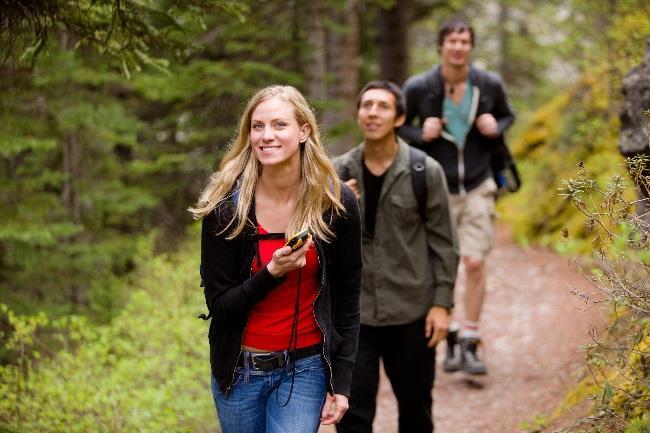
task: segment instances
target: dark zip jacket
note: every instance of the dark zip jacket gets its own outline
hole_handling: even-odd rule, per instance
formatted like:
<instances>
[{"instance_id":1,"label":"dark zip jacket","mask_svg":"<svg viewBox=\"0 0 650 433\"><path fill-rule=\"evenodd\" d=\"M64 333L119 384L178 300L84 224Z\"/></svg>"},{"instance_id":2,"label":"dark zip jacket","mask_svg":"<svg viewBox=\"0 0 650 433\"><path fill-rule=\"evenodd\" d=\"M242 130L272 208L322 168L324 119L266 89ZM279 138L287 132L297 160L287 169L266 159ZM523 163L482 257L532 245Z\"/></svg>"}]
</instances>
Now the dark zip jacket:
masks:
<instances>
[{"instance_id":1,"label":"dark zip jacket","mask_svg":"<svg viewBox=\"0 0 650 433\"><path fill-rule=\"evenodd\" d=\"M235 368L250 310L278 285L283 280L275 278L265 267L254 275L251 271L252 262L255 257L257 226L253 205L249 211L248 222L241 234L231 240L226 239L229 229L225 233L219 234L230 222L235 212L235 203L231 200L224 200L211 212L203 218L201 242L201 271L209 315L212 319L209 328L210 360L212 373L223 392L228 393L233 381ZM346 212L338 217L329 212L324 215L336 237L329 242L313 237L320 267L318 294L314 304L314 313L317 324L323 335L323 356L327 365L328 391L349 396L351 377L357 350L360 318L359 298L362 266L361 251L361 227L358 203L352 191L342 184L342 201Z\"/></svg>"},{"instance_id":2,"label":"dark zip jacket","mask_svg":"<svg viewBox=\"0 0 650 433\"><path fill-rule=\"evenodd\" d=\"M440 66L435 66L428 71L409 78L404 85L407 107L405 124L398 131L399 135L411 145L422 149L440 163L445 171L448 187L451 193L462 194L475 188L492 175L491 160L493 153L505 146L503 133L514 122L514 115L506 96L501 78L495 73L470 67L469 77L473 92L473 99L468 122L471 126L463 151L456 146L454 137L443 128L441 136L432 141L424 142L421 138L421 128L425 119L429 117L443 118L443 103L445 95L444 84ZM483 113L491 113L498 122L498 137L492 138L482 136L475 124L475 119Z\"/></svg>"}]
</instances>

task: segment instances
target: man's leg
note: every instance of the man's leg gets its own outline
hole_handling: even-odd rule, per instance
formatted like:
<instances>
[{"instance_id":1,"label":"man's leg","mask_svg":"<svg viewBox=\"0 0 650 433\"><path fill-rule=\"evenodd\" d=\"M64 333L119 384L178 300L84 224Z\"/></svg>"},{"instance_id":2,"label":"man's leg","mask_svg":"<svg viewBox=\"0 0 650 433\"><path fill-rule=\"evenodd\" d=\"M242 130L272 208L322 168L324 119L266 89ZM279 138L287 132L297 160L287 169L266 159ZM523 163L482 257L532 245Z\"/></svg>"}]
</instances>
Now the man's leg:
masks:
<instances>
[{"instance_id":1,"label":"man's leg","mask_svg":"<svg viewBox=\"0 0 650 433\"><path fill-rule=\"evenodd\" d=\"M465 319L468 321L478 323L479 321L486 293L486 267L485 260L478 258L467 256L462 257L466 275L466 280L464 297Z\"/></svg>"},{"instance_id":2,"label":"man's leg","mask_svg":"<svg viewBox=\"0 0 650 433\"><path fill-rule=\"evenodd\" d=\"M461 354L461 363L463 371L470 374L481 375L487 373L487 368L483 360L479 358L477 351L480 342L479 321L485 297L486 287L486 278L485 261L483 260L471 257L463 257L466 273L466 279L464 299L465 313L465 320L462 325L462 329L459 343Z\"/></svg>"},{"instance_id":3,"label":"man's leg","mask_svg":"<svg viewBox=\"0 0 650 433\"><path fill-rule=\"evenodd\" d=\"M429 433L433 432L432 407L432 390L435 374L435 348L431 349L426 347L427 340L425 336L424 319L404 325L385 327L381 344L382 349L381 353L384 363L384 367L389 378L398 403L399 417L399 433Z\"/></svg>"},{"instance_id":4,"label":"man's leg","mask_svg":"<svg viewBox=\"0 0 650 433\"><path fill-rule=\"evenodd\" d=\"M464 312L465 316L459 336L459 345L461 353L462 369L466 372L472 374L486 374L486 364L478 357L477 350L480 340L479 322L486 294L486 265L485 258L493 246L495 234L494 218L495 214L495 201L496 185L490 177L476 188L463 197L456 200L459 205L456 217L459 236L461 254L465 271Z\"/></svg>"},{"instance_id":5,"label":"man's leg","mask_svg":"<svg viewBox=\"0 0 650 433\"><path fill-rule=\"evenodd\" d=\"M337 433L372 433L372 424L374 419L376 407L376 398L379 380L379 332L380 328L362 325L360 328L358 352L352 377L351 392L349 403L349 408L337 426Z\"/></svg>"}]
</instances>

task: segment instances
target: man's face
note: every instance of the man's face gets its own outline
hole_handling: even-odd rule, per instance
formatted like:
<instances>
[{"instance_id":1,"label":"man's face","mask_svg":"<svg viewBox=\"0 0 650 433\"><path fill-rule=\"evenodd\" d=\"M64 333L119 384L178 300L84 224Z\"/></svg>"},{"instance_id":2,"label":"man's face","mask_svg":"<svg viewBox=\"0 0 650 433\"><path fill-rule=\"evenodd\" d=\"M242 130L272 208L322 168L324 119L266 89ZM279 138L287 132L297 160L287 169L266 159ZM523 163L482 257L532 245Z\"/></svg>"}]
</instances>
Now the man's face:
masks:
<instances>
[{"instance_id":1,"label":"man's face","mask_svg":"<svg viewBox=\"0 0 650 433\"><path fill-rule=\"evenodd\" d=\"M440 54L442 63L450 66L459 67L466 66L469 62L472 48L471 35L469 31L463 31L461 32L454 32L450 33L444 38L442 46L440 48Z\"/></svg>"},{"instance_id":2,"label":"man's face","mask_svg":"<svg viewBox=\"0 0 650 433\"><path fill-rule=\"evenodd\" d=\"M395 96L389 91L384 89L369 89L362 95L357 115L357 122L364 135L365 140L375 141L383 139L395 134L394 130L404 122L405 116L403 115L397 116Z\"/></svg>"}]
</instances>

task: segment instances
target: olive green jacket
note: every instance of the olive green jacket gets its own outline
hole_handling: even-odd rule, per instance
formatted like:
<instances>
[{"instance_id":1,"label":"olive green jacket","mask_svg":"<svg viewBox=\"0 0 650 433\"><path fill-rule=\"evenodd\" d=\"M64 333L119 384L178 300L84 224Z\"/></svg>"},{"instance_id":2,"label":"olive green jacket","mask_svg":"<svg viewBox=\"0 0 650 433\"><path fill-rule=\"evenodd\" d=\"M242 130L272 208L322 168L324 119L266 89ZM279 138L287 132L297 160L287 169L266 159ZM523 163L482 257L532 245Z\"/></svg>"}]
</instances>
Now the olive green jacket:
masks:
<instances>
[{"instance_id":1,"label":"olive green jacket","mask_svg":"<svg viewBox=\"0 0 650 433\"><path fill-rule=\"evenodd\" d=\"M412 185L408 145L399 138L399 148L395 159L386 172L378 204L374 238L363 226L362 243L363 269L361 299L361 324L379 326L406 324L423 318L433 305L453 308L453 290L459 258L458 246L448 198L448 192L444 173L440 165L430 157L426 157L427 207L427 218L426 225L422 223ZM363 143L334 160L337 171L344 180L351 178L357 179L360 195L361 222L364 222L365 207L362 160L364 147Z\"/></svg>"}]
</instances>

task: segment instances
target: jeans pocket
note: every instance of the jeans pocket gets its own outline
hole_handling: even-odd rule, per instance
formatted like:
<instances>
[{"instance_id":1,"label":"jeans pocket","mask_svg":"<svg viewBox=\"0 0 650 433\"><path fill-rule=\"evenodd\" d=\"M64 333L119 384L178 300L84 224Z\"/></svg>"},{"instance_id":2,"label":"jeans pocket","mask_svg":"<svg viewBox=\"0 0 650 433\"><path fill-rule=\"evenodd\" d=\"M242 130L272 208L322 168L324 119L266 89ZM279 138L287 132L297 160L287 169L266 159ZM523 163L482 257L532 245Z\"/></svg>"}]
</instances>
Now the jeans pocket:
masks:
<instances>
[{"instance_id":1,"label":"jeans pocket","mask_svg":"<svg viewBox=\"0 0 650 433\"><path fill-rule=\"evenodd\" d=\"M232 388L241 383L246 383L247 381L245 376L245 372L241 371L237 371L240 369L237 369L234 374L233 383L232 381L231 388Z\"/></svg>"},{"instance_id":2,"label":"jeans pocket","mask_svg":"<svg viewBox=\"0 0 650 433\"><path fill-rule=\"evenodd\" d=\"M305 372L322 372L324 375L325 369L320 353L297 361L296 364L295 373L297 374Z\"/></svg>"}]
</instances>

